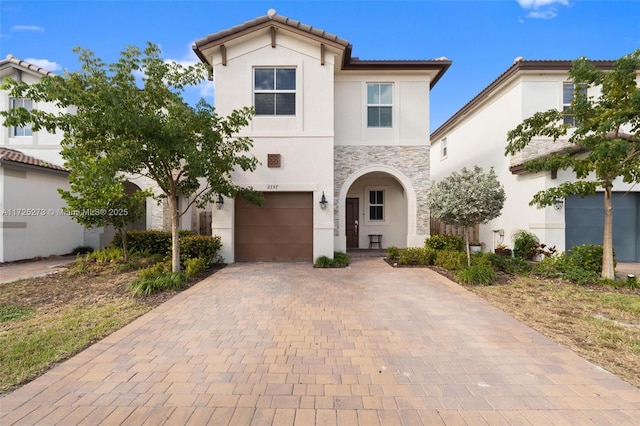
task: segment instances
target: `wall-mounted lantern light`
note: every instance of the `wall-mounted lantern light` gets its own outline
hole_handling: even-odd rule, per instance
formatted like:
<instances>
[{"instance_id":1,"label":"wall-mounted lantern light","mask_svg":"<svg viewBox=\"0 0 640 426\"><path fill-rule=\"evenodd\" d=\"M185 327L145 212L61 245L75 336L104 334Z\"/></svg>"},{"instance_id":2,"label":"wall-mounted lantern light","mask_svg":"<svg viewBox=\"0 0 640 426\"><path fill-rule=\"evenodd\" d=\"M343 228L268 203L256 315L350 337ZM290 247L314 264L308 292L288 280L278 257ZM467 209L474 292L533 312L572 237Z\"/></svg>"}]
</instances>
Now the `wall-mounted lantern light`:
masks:
<instances>
[{"instance_id":1,"label":"wall-mounted lantern light","mask_svg":"<svg viewBox=\"0 0 640 426\"><path fill-rule=\"evenodd\" d=\"M319 203L320 203L321 209L326 209L328 202L325 196L324 191L323 191L321 199Z\"/></svg>"},{"instance_id":2,"label":"wall-mounted lantern light","mask_svg":"<svg viewBox=\"0 0 640 426\"><path fill-rule=\"evenodd\" d=\"M564 200L561 198L555 198L554 203L554 209L556 210L560 210L563 208Z\"/></svg>"},{"instance_id":3,"label":"wall-mounted lantern light","mask_svg":"<svg viewBox=\"0 0 640 426\"><path fill-rule=\"evenodd\" d=\"M219 194L217 199L215 203L218 210L222 210L224 206L224 200L222 196L222 195Z\"/></svg>"}]
</instances>

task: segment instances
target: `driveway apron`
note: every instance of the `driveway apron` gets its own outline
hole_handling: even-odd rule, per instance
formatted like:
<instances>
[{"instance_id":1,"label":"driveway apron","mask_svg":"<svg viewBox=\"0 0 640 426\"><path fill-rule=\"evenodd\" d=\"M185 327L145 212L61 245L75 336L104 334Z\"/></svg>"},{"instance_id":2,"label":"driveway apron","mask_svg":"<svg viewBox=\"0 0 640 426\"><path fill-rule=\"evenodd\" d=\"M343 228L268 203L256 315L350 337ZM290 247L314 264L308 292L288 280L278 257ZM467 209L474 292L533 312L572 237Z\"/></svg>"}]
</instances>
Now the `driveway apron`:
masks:
<instances>
[{"instance_id":1,"label":"driveway apron","mask_svg":"<svg viewBox=\"0 0 640 426\"><path fill-rule=\"evenodd\" d=\"M191 424L319 425L510 424L620 425L640 423L640 391L526 326L451 281L428 269L393 269L381 259L358 259L347 269L313 269L310 264L256 263L230 265L28 384L0 399L0 424L92 425Z\"/></svg>"}]
</instances>

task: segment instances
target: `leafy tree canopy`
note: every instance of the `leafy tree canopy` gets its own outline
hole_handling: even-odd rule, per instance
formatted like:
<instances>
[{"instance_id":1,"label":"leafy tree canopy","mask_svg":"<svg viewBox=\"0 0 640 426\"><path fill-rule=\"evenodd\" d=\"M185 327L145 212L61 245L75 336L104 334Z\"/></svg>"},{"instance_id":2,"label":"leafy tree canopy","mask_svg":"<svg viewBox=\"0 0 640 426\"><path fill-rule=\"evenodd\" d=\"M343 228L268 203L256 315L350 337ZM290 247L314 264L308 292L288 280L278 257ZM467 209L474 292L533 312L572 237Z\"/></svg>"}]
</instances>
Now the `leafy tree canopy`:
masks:
<instances>
[{"instance_id":1,"label":"leafy tree canopy","mask_svg":"<svg viewBox=\"0 0 640 426\"><path fill-rule=\"evenodd\" d=\"M162 61L159 46L149 43L143 51L136 47L127 47L117 62L106 64L89 50L76 48L82 66L79 72L65 72L63 76L45 76L35 85L11 80L6 84L11 96L29 98L37 102L52 102L62 112L52 112L40 109L30 111L20 108L0 113L6 118L5 125L19 126L31 122L33 130L64 131L63 156L66 150L80 150L85 157L103 158L109 161L95 163L99 168L107 164L110 168L124 174L145 176L154 181L161 190L160 198L166 198L172 213L173 249L173 270L179 270L179 248L177 238L177 219L193 204L200 206L212 201L217 194L233 197L239 194L251 201L260 203L259 193L235 184L230 175L235 170L253 171L257 165L257 159L248 153L252 145L251 139L236 136L249 122L254 112L250 107L233 111L229 117L218 116L211 105L202 100L193 108L183 101L182 93L186 86L198 84L206 75L209 69L203 64L188 66ZM175 203L177 195L188 201L178 213Z\"/></svg>"}]
</instances>

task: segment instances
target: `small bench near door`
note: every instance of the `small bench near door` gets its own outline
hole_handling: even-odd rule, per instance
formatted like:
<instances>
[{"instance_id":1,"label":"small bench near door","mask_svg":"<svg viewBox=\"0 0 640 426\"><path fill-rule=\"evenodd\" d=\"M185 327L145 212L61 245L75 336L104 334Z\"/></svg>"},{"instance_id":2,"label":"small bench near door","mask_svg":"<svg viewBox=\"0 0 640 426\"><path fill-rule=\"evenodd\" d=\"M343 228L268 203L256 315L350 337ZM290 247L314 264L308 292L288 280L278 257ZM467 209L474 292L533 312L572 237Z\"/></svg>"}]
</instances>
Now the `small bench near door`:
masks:
<instances>
[{"instance_id":1,"label":"small bench near door","mask_svg":"<svg viewBox=\"0 0 640 426\"><path fill-rule=\"evenodd\" d=\"M382 239L382 234L370 234L368 235L369 241L369 247L367 248L372 249L377 244L378 248L382 249L381 243Z\"/></svg>"}]
</instances>

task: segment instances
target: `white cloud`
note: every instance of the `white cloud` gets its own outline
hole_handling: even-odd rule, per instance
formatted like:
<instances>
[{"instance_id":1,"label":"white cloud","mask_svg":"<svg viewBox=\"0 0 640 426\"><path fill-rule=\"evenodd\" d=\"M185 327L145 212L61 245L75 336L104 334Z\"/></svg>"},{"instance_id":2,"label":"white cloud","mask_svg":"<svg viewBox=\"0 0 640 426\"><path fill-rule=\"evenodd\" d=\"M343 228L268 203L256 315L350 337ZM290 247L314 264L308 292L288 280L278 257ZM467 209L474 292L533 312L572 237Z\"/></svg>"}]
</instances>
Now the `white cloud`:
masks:
<instances>
[{"instance_id":1,"label":"white cloud","mask_svg":"<svg viewBox=\"0 0 640 426\"><path fill-rule=\"evenodd\" d=\"M532 9L530 8L536 9L542 6L547 6L556 3L567 6L570 2L567 0L517 0L521 7L528 9Z\"/></svg>"},{"instance_id":2,"label":"white cloud","mask_svg":"<svg viewBox=\"0 0 640 426\"><path fill-rule=\"evenodd\" d=\"M24 61L42 68L49 71L56 71L62 69L61 65L55 62L50 61L46 59L29 58L25 58Z\"/></svg>"},{"instance_id":3,"label":"white cloud","mask_svg":"<svg viewBox=\"0 0 640 426\"><path fill-rule=\"evenodd\" d=\"M523 9L528 9L532 10L526 15L526 18L535 19L540 19L549 20L555 18L558 14L558 9L555 7L548 7L552 5L557 4L565 6L569 6L569 0L516 0ZM523 22L521 18L519 22Z\"/></svg>"},{"instance_id":4,"label":"white cloud","mask_svg":"<svg viewBox=\"0 0 640 426\"><path fill-rule=\"evenodd\" d=\"M538 19L543 19L547 20L555 18L557 15L557 9L553 8L543 11L533 11L526 15L527 18Z\"/></svg>"},{"instance_id":5,"label":"white cloud","mask_svg":"<svg viewBox=\"0 0 640 426\"><path fill-rule=\"evenodd\" d=\"M14 25L12 28L13 31L25 31L44 32L44 27L33 25Z\"/></svg>"}]
</instances>

